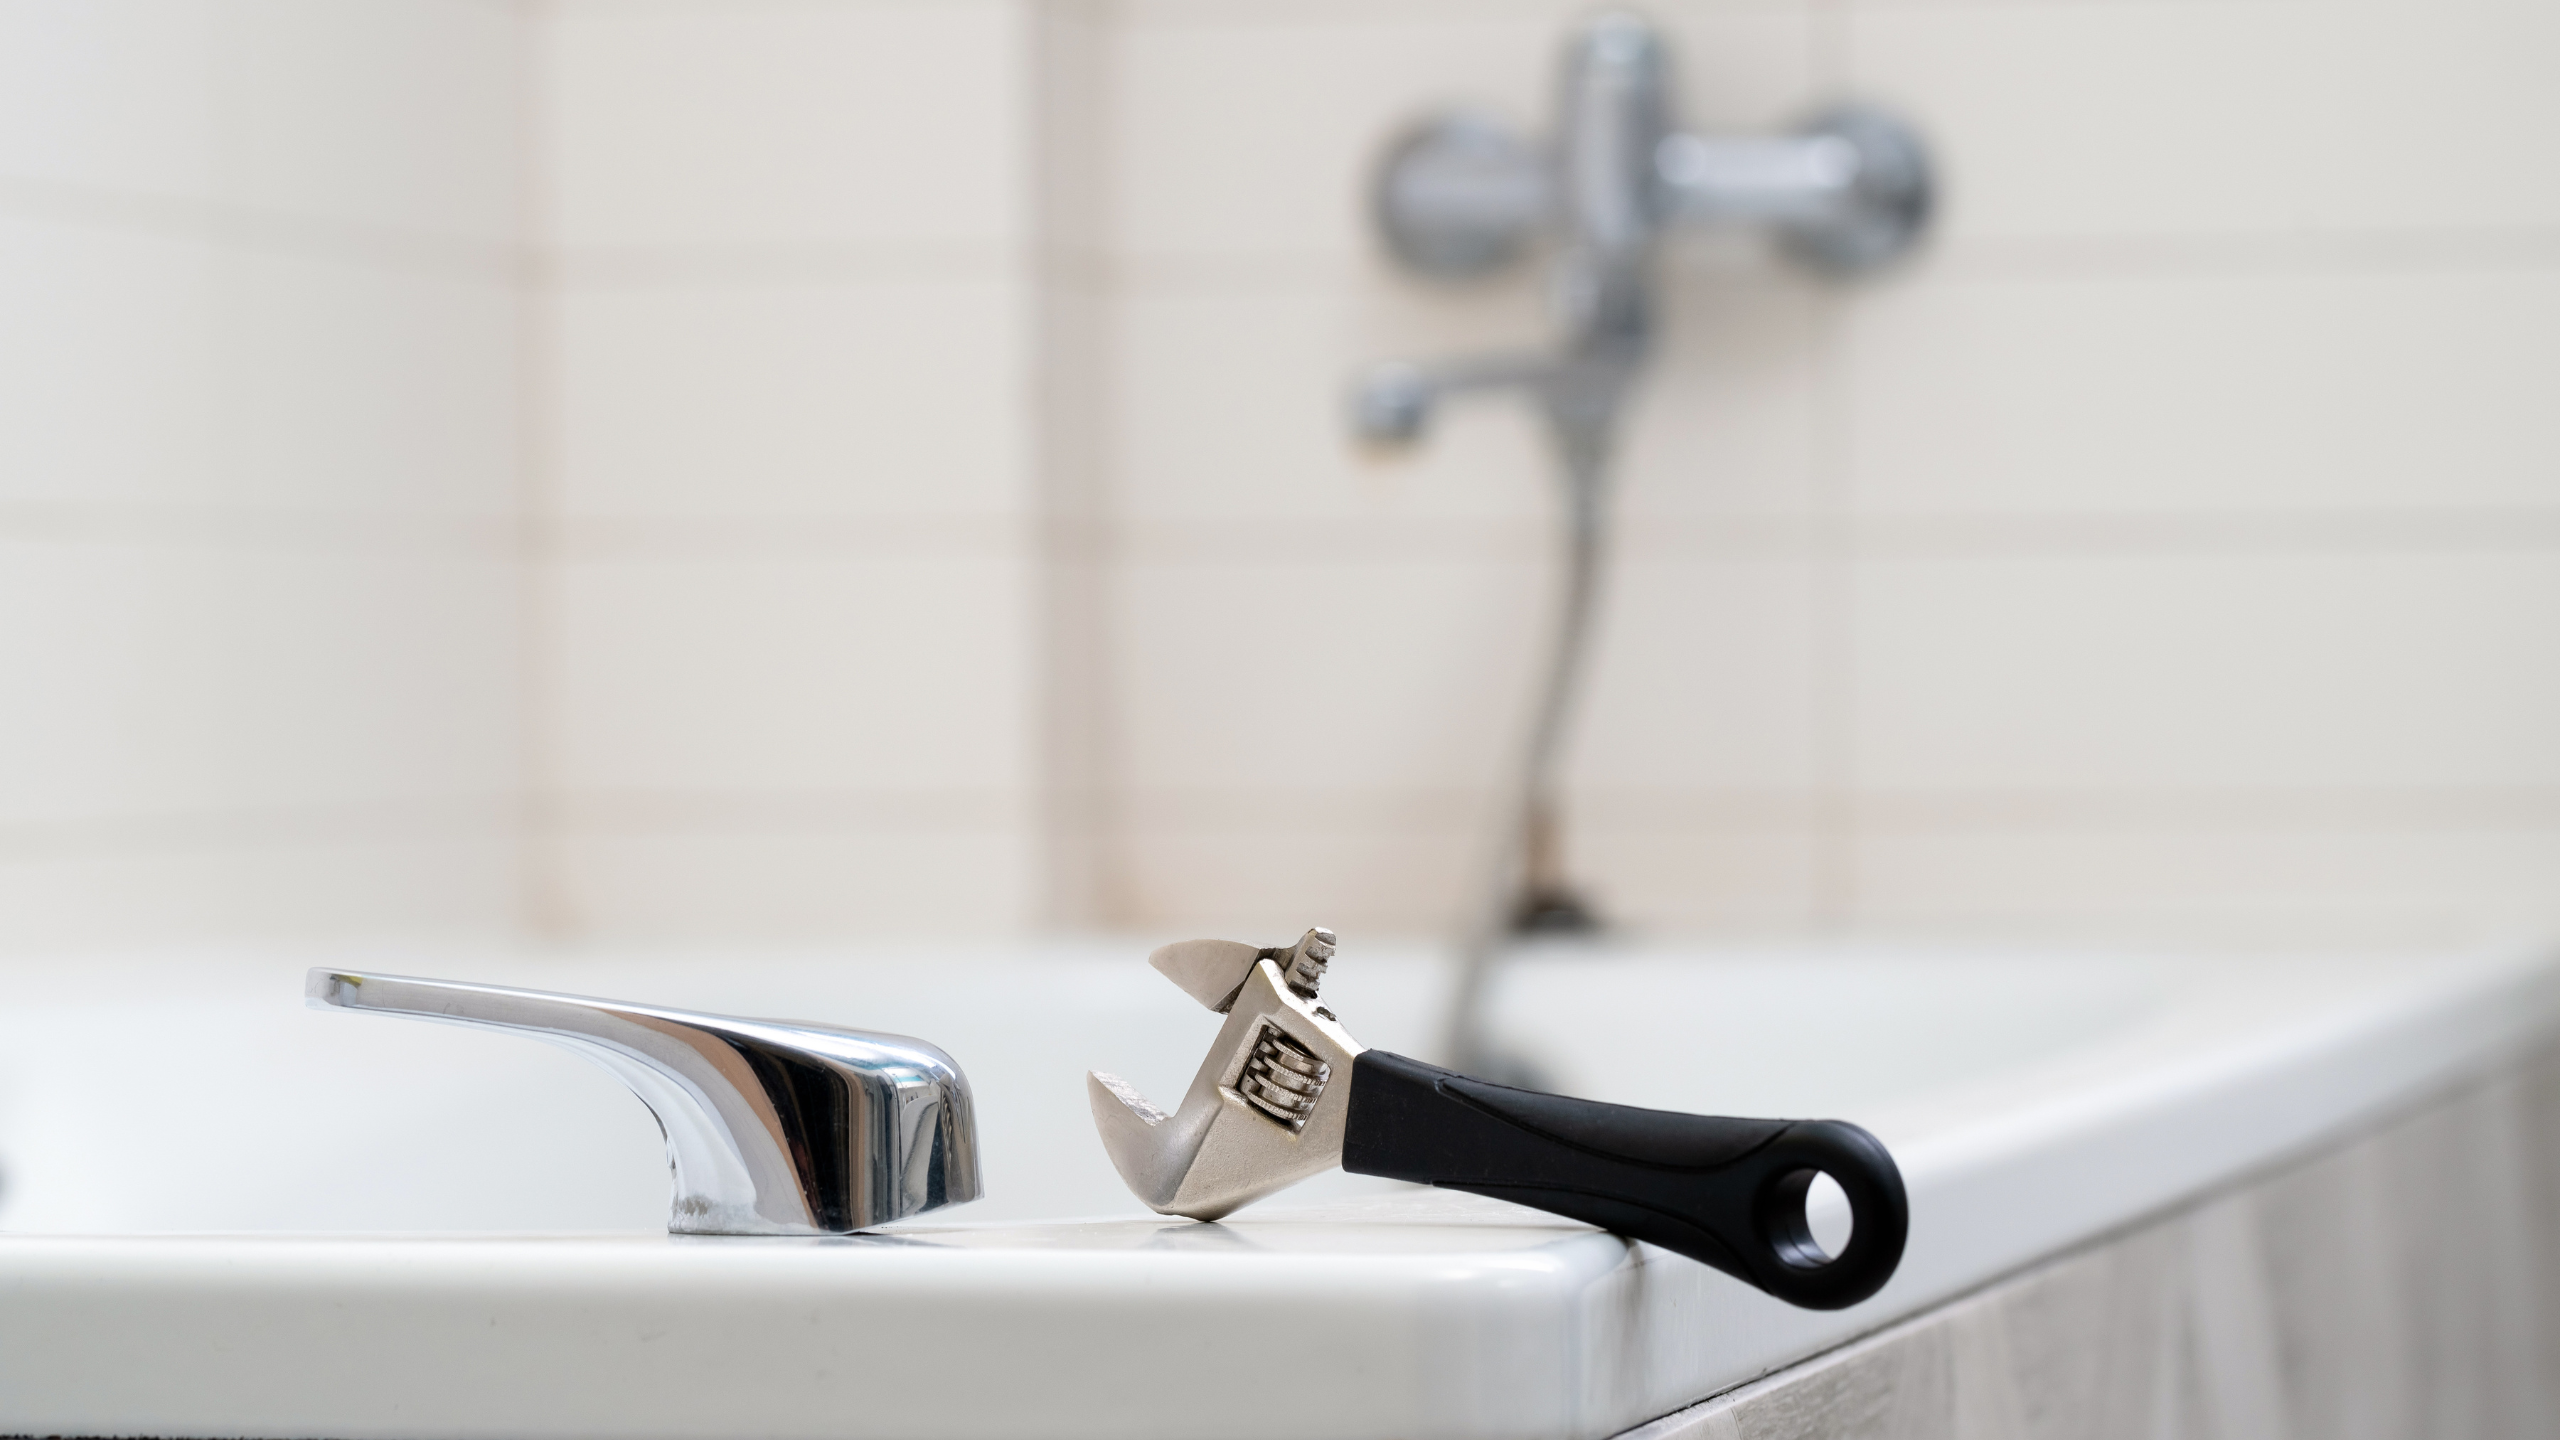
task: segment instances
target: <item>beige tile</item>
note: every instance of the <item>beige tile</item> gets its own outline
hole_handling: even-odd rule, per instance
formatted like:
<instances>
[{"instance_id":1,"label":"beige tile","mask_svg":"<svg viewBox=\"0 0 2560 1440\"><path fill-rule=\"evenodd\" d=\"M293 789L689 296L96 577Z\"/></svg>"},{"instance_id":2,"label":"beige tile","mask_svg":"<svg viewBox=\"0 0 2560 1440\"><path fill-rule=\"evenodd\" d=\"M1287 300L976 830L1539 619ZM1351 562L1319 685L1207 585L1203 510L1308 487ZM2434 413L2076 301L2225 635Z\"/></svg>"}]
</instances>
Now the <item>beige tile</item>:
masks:
<instances>
[{"instance_id":1,"label":"beige tile","mask_svg":"<svg viewBox=\"0 0 2560 1440\"><path fill-rule=\"evenodd\" d=\"M1206 933L1282 933L1316 922L1371 940L1448 933L1478 885L1474 870L1479 845L1464 827L1435 827L1422 831L1318 825L1282 829L1145 827L1132 831L1119 846L1116 900L1106 919L1122 926Z\"/></svg>"},{"instance_id":2,"label":"beige tile","mask_svg":"<svg viewBox=\"0 0 2560 1440\"><path fill-rule=\"evenodd\" d=\"M522 23L507 7L464 0L403 0L349 7L321 0L225 0L210 4L20 4L0 16L0 174L109 192L211 201L279 217L490 244L512 239L518 222Z\"/></svg>"},{"instance_id":3,"label":"beige tile","mask_svg":"<svg viewBox=\"0 0 2560 1440\"><path fill-rule=\"evenodd\" d=\"M1105 922L1168 928L1285 930L1316 914L1330 924L1380 935L1446 939L1482 893L1494 817L1488 807L1447 797L1349 793L1253 794L1161 804L1139 796L1134 819L1111 845ZM1570 797L1561 853L1570 878L1613 930L1658 936L1800 927L1814 916L1816 869L1810 804L1801 797L1655 792L1628 804L1625 796Z\"/></svg>"},{"instance_id":4,"label":"beige tile","mask_svg":"<svg viewBox=\"0 0 2560 1440\"><path fill-rule=\"evenodd\" d=\"M2393 1437L2412 1434L2524 1435L2546 1432L2555 1398L2547 1366L2549 1275L2526 1261L2550 1160L2545 1122L2553 1067L2546 1047L2214 1195L1817 1358L1627 1433L1642 1440L1800 1440L1840 1434L1887 1434L1907 1440L2002 1440L2027 1435L2116 1440L2155 1435Z\"/></svg>"},{"instance_id":5,"label":"beige tile","mask_svg":"<svg viewBox=\"0 0 2560 1440\"><path fill-rule=\"evenodd\" d=\"M0 387L12 396L12 422L0 428L0 491L10 499L102 503L194 499L215 488L211 477L218 425L214 255L204 244L161 236L121 234L10 217L0 219L0 336Z\"/></svg>"},{"instance_id":6,"label":"beige tile","mask_svg":"<svg viewBox=\"0 0 2560 1440\"><path fill-rule=\"evenodd\" d=\"M1028 187L1023 79L1028 45L1017 6L988 0L983 3L570 8L539 20L544 113L541 163L552 210L550 239L570 247L810 244L962 245L986 251L1021 238Z\"/></svg>"},{"instance_id":7,"label":"beige tile","mask_svg":"<svg viewBox=\"0 0 2560 1440\"><path fill-rule=\"evenodd\" d=\"M1605 922L1620 933L1660 935L1804 926L1816 917L1817 875L1813 833L1803 819L1753 808L1743 816L1709 822L1673 820L1637 829L1578 821L1564 836L1567 868Z\"/></svg>"},{"instance_id":8,"label":"beige tile","mask_svg":"<svg viewBox=\"0 0 2560 1440\"><path fill-rule=\"evenodd\" d=\"M1280 920L1295 896L1323 896L1326 912L1405 932L1443 926L1476 878L1492 796L1510 784L1544 597L1534 564L1418 558L1365 563L1139 564L1122 576L1119 770L1133 806L1117 918L1168 923L1230 913ZM1776 797L1809 776L1808 585L1801 561L1630 561L1612 598L1567 769L1575 797L1570 844L1596 893L1632 919L1671 925L1787 921L1803 914L1811 887L1804 807Z\"/></svg>"},{"instance_id":9,"label":"beige tile","mask_svg":"<svg viewBox=\"0 0 2560 1440\"><path fill-rule=\"evenodd\" d=\"M1857 503L1866 512L2148 512L2560 506L2560 409L2545 402L2552 375L2560 374L2560 275L2512 270L2480 272L1944 278L1885 288L1850 311L1850 441Z\"/></svg>"},{"instance_id":10,"label":"beige tile","mask_svg":"<svg viewBox=\"0 0 2560 1440\"><path fill-rule=\"evenodd\" d=\"M1277 11L1136 21L1123 28L1112 53L1114 96L1111 130L1117 246L1130 256L1366 256L1375 247L1364 212L1366 179L1384 141L1415 116L1454 102L1486 107L1544 129L1557 45L1579 6ZM1807 17L1792 10L1714 10L1665 17L1681 69L1686 117L1700 124L1775 126L1807 104L1810 48Z\"/></svg>"},{"instance_id":11,"label":"beige tile","mask_svg":"<svg viewBox=\"0 0 2560 1440\"><path fill-rule=\"evenodd\" d=\"M2218 235L2326 230L2451 230L2560 224L2560 171L2548 164L2545 138L2560 126L2560 91L2547 82L2560 57L2560 11L2526 0L2464 0L2446 5L2380 0L2325 5L2274 0L2200 6L2166 0L2115 0L2094 4L1860 5L1850 22L1850 89L1907 111L1927 130L1946 177L1944 240Z\"/></svg>"},{"instance_id":12,"label":"beige tile","mask_svg":"<svg viewBox=\"0 0 2560 1440\"><path fill-rule=\"evenodd\" d=\"M1029 784L1034 752L1030 593L1025 561L1013 553L906 554L891 546L870 552L570 555L549 576L551 626L544 658L550 690L545 742L551 783L573 794L795 794L835 790L1013 795Z\"/></svg>"},{"instance_id":13,"label":"beige tile","mask_svg":"<svg viewBox=\"0 0 2560 1440\"><path fill-rule=\"evenodd\" d=\"M18 701L0 712L0 825L106 824L176 817L375 806L498 805L518 787L514 567L502 556L480 558L389 547L336 549L0 539L0 668Z\"/></svg>"},{"instance_id":14,"label":"beige tile","mask_svg":"<svg viewBox=\"0 0 2560 1440\"><path fill-rule=\"evenodd\" d=\"M1382 359L1518 348L1536 342L1543 329L1525 293L1458 304L1389 286L1125 293L1113 316L1111 390L1113 486L1122 514L1147 522L1282 519L1339 521L1527 521L1545 511L1552 484L1538 428L1525 407L1506 399L1472 399L1452 405L1419 448L1380 455L1358 447L1346 424L1346 395L1357 372Z\"/></svg>"},{"instance_id":15,"label":"beige tile","mask_svg":"<svg viewBox=\"0 0 2560 1440\"><path fill-rule=\"evenodd\" d=\"M2543 550L2467 553L2100 553L1867 560L1856 579L1853 728L1858 782L1881 789L2026 791L2162 787L2487 787L2560 782L2560 668L2560 557Z\"/></svg>"},{"instance_id":16,"label":"beige tile","mask_svg":"<svg viewBox=\"0 0 2560 1440\"><path fill-rule=\"evenodd\" d=\"M1863 830L1853 848L1855 918L1873 924L2014 925L2091 934L2115 925L2159 935L2224 934L2280 943L2446 943L2546 931L2560 916L2550 877L2560 871L2560 825L2452 827L2234 825L2133 827L2100 824L1947 828L1900 825Z\"/></svg>"},{"instance_id":17,"label":"beige tile","mask_svg":"<svg viewBox=\"0 0 2560 1440\"><path fill-rule=\"evenodd\" d=\"M1106 242L1110 159L1105 148L1105 119L1109 110L1112 80L1109 62L1114 20L1097 9L1070 5L1028 6L1031 35L1031 101L1035 115L1037 212L1033 219L1043 242L1090 254Z\"/></svg>"},{"instance_id":18,"label":"beige tile","mask_svg":"<svg viewBox=\"0 0 2560 1440\"><path fill-rule=\"evenodd\" d=\"M1106 402L1111 390L1106 341L1114 308L1112 301L1095 289L1071 285L1042 286L1030 313L1037 319L1023 346L1035 359L1029 367L1036 439L1027 441L1041 508L1052 517L1071 518L1088 526L1101 522L1111 490L1105 462L1114 424Z\"/></svg>"},{"instance_id":19,"label":"beige tile","mask_svg":"<svg viewBox=\"0 0 2560 1440\"><path fill-rule=\"evenodd\" d=\"M504 828L509 816L495 811L478 819L426 828L423 832L276 836L234 833L183 846L64 847L39 853L17 846L0 856L0 952L30 953L324 935L381 936L496 935L514 930L522 913L520 847Z\"/></svg>"},{"instance_id":20,"label":"beige tile","mask_svg":"<svg viewBox=\"0 0 2560 1440\"><path fill-rule=\"evenodd\" d=\"M512 515L517 498L516 299L495 281L39 221L0 220L0 332L27 339L0 347L0 382L15 398L13 423L0 428L0 498L73 504L495 520Z\"/></svg>"},{"instance_id":21,"label":"beige tile","mask_svg":"<svg viewBox=\"0 0 2560 1440\"><path fill-rule=\"evenodd\" d=\"M1631 539L1643 536L1657 519L1705 522L1692 533L1709 546L1748 542L1750 531L1717 528L1732 518L1792 519L1816 505L1822 486L1823 374L1829 331L1821 284L1789 273L1714 275L1674 270L1664 290L1657 351L1639 382L1624 423L1617 481L1624 527Z\"/></svg>"},{"instance_id":22,"label":"beige tile","mask_svg":"<svg viewBox=\"0 0 2560 1440\"><path fill-rule=\"evenodd\" d=\"M1116 704L1121 776L1136 791L1475 790L1486 785L1515 744L1543 592L1537 567L1521 560L1419 556L1327 564L1270 553L1127 564L1117 578L1112 629L1119 656Z\"/></svg>"},{"instance_id":23,"label":"beige tile","mask_svg":"<svg viewBox=\"0 0 2560 1440\"><path fill-rule=\"evenodd\" d=\"M486 281L335 262L239 253L218 260L213 310L220 504L247 496L310 509L471 518L512 518L518 513L522 390L517 348L519 299L511 287Z\"/></svg>"},{"instance_id":24,"label":"beige tile","mask_svg":"<svg viewBox=\"0 0 2560 1440\"><path fill-rule=\"evenodd\" d=\"M1518 560L1417 555L1331 563L1272 556L1128 565L1118 585L1122 775L1138 790L1481 792L1508 783L1527 718L1534 665L1541 663L1550 597L1544 567ZM1577 782L1607 787L1792 787L1809 775L1808 582L1798 561L1642 560L1626 563L1604 608L1568 769Z\"/></svg>"},{"instance_id":25,"label":"beige tile","mask_svg":"<svg viewBox=\"0 0 2560 1440\"><path fill-rule=\"evenodd\" d=\"M1379 275L1340 288L1141 288L1123 297L1114 331L1113 409L1117 491L1125 513L1148 523L1284 519L1342 524L1547 523L1557 482L1543 425L1519 395L1468 397L1451 403L1419 448L1382 456L1356 445L1345 426L1346 394L1356 375L1380 360L1474 355L1544 345L1548 329L1527 286L1455 297ZM1801 513L1810 497L1815 382L1812 298L1801 285L1683 276L1665 310L1663 352L1632 401L1618 485L1632 529L1660 517Z\"/></svg>"},{"instance_id":26,"label":"beige tile","mask_svg":"<svg viewBox=\"0 0 2560 1440\"><path fill-rule=\"evenodd\" d=\"M552 909L567 933L598 940L779 940L1011 934L1033 923L1037 888L1036 862L1025 829L851 829L834 831L576 832L560 840Z\"/></svg>"},{"instance_id":27,"label":"beige tile","mask_svg":"<svg viewBox=\"0 0 2560 1440\"><path fill-rule=\"evenodd\" d=\"M398 0L350 7L327 0L224 0L216 6L212 46L217 101L215 143L219 198L264 209L492 244L513 244L520 231L522 105L527 89L527 40L523 18L511 7L464 0Z\"/></svg>"},{"instance_id":28,"label":"beige tile","mask_svg":"<svg viewBox=\"0 0 2560 1440\"><path fill-rule=\"evenodd\" d=\"M1693 556L1627 553L1611 572L1565 770L1576 788L1632 792L1732 789L1756 792L1798 790L1814 784L1817 775L1812 575L1799 558L1710 560ZM1526 705L1524 696L1500 701L1507 710Z\"/></svg>"},{"instance_id":29,"label":"beige tile","mask_svg":"<svg viewBox=\"0 0 2560 1440\"><path fill-rule=\"evenodd\" d=\"M212 192L216 136L205 120L215 107L218 10L212 5L174 0L106 6L71 0L0 6L0 175L199 198Z\"/></svg>"},{"instance_id":30,"label":"beige tile","mask_svg":"<svg viewBox=\"0 0 2560 1440\"><path fill-rule=\"evenodd\" d=\"M1028 505L1033 446L1022 290L1010 281L960 278L875 282L567 288L556 298L557 506L568 517L957 515L995 517L1019 514Z\"/></svg>"}]
</instances>

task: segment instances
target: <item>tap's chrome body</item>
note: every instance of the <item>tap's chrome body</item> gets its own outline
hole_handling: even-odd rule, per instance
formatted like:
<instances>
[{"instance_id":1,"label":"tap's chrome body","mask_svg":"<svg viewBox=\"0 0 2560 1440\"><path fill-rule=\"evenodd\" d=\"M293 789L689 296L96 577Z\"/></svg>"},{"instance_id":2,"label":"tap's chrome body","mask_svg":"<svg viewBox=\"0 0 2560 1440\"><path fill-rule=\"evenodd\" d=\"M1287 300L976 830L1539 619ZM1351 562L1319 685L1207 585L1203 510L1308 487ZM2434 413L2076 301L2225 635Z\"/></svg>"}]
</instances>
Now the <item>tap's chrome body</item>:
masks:
<instances>
[{"instance_id":1,"label":"tap's chrome body","mask_svg":"<svg viewBox=\"0 0 2560 1440\"><path fill-rule=\"evenodd\" d=\"M1524 393L1546 418L1565 482L1566 524L1562 590L1513 805L1490 858L1491 885L1460 936L1460 976L1443 1049L1450 1065L1499 1078L1528 1079L1517 1062L1486 1049L1480 1022L1491 959L1514 928L1589 929L1591 917L1562 875L1555 773L1597 603L1607 532L1607 488L1616 423L1652 343L1656 251L1666 231L1688 224L1755 224L1775 228L1785 252L1829 275L1871 270L1908 250L1927 223L1933 189L1924 149L1908 126L1871 108L1840 106L1785 136L1709 136L1675 128L1668 60L1656 31L1637 16L1609 11L1585 23L1566 49L1553 142L1542 148L1481 113L1455 112L1429 118L1393 144L1379 173L1372 208L1388 248L1406 268L1433 279L1463 279L1501 269L1551 240L1548 290L1561 340L1549 351L1376 366L1354 386L1350 410L1354 433L1375 445L1417 442L1443 398L1502 389Z\"/></svg>"},{"instance_id":2,"label":"tap's chrome body","mask_svg":"<svg viewBox=\"0 0 2560 1440\"><path fill-rule=\"evenodd\" d=\"M669 1231L689 1235L817 1235L846 1233L976 1198L980 1194L973 1112L967 1079L946 1053L920 1040L801 1022L745 1019L492 985L313 969L306 980L306 1002L315 1008L367 1011L521 1033L567 1049L612 1071L652 1111L664 1132L673 1188Z\"/></svg>"}]
</instances>

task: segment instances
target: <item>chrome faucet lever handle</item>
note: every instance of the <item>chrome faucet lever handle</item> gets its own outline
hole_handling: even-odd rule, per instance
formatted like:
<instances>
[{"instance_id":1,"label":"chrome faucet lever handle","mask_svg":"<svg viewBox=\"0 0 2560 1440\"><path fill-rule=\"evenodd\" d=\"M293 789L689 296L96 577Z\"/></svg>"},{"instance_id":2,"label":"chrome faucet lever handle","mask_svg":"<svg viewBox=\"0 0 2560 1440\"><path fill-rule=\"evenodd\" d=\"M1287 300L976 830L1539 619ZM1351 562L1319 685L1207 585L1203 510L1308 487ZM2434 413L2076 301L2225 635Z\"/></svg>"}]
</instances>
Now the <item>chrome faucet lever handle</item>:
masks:
<instances>
[{"instance_id":1,"label":"chrome faucet lever handle","mask_svg":"<svg viewBox=\"0 0 2560 1440\"><path fill-rule=\"evenodd\" d=\"M981 1190L969 1082L946 1052L916 1039L800 1022L738 1018L556 993L453 981L315 969L306 978L306 1003L315 1008L373 1012L522 1033L569 1050L610 1070L650 1108L665 1135L673 1189L669 1231L695 1235L838 1235L977 1198Z\"/></svg>"}]
</instances>

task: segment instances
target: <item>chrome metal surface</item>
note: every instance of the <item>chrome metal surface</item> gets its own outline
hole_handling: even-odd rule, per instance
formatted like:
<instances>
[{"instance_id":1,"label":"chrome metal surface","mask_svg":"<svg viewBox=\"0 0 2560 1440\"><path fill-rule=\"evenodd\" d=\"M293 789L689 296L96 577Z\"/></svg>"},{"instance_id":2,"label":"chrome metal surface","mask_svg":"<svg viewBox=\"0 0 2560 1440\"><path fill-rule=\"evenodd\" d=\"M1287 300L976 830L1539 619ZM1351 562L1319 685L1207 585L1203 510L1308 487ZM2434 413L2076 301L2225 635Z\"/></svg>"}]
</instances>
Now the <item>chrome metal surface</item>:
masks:
<instances>
[{"instance_id":1,"label":"chrome metal surface","mask_svg":"<svg viewBox=\"0 0 2560 1440\"><path fill-rule=\"evenodd\" d=\"M1462 279L1500 270L1521 256L1553 205L1553 182L1547 159L1499 118L1472 111L1455 111L1427 118L1394 140L1377 174L1371 202L1374 219L1395 256L1415 272L1441 278Z\"/></svg>"},{"instance_id":2,"label":"chrome metal surface","mask_svg":"<svg viewBox=\"0 0 2560 1440\"><path fill-rule=\"evenodd\" d=\"M1287 948L1266 950L1226 941L1189 941L1161 947L1149 962L1209 1008L1228 1015L1179 1108L1169 1115L1117 1075L1088 1072L1088 1098L1103 1145L1130 1191L1155 1211L1209 1221L1340 1163L1348 1099L1347 1068L1362 1049L1315 1000L1316 985L1336 947L1333 934L1318 927Z\"/></svg>"},{"instance_id":3,"label":"chrome metal surface","mask_svg":"<svg viewBox=\"0 0 2560 1440\"><path fill-rule=\"evenodd\" d=\"M1933 185L1923 145L1908 125L1869 107L1836 107L1791 135L1711 136L1677 129L1667 51L1652 25L1629 12L1603 12L1583 24L1565 46L1552 141L1543 146L1478 113L1457 111L1420 121L1389 147L1372 191L1377 223L1391 253L1413 273L1444 280L1486 275L1550 244L1547 286L1560 341L1552 351L1376 365L1354 384L1348 413L1353 434L1369 444L1391 448L1421 441L1443 398L1506 389L1524 394L1544 415L1558 458L1566 513L1559 587L1516 785L1486 859L1487 886L1464 920L1458 942L1461 969L1440 1058L1469 1073L1534 1086L1537 1077L1486 1044L1481 1018L1494 959L1517 928L1587 928L1594 922L1563 873L1556 777L1602 590L1615 425L1650 349L1655 311L1655 256L1666 230L1695 223L1771 227L1788 255L1834 276L1869 271L1908 251L1927 225Z\"/></svg>"},{"instance_id":4,"label":"chrome metal surface","mask_svg":"<svg viewBox=\"0 0 2560 1440\"><path fill-rule=\"evenodd\" d=\"M1554 144L1543 147L1498 118L1471 109L1442 112L1417 121L1389 144L1372 185L1372 214L1389 251L1415 274L1454 281L1495 273L1532 253L1543 239L1623 254L1647 249L1666 228L1685 224L1764 225L1778 229L1791 255L1823 271L1845 275L1884 265L1909 250L1927 223L1934 186L1924 144L1911 126L1888 113L1862 105L1838 105L1784 135L1715 135L1677 130L1670 121L1671 85L1662 46L1646 21L1613 12L1592 19L1567 49Z\"/></svg>"},{"instance_id":5,"label":"chrome metal surface","mask_svg":"<svg viewBox=\"0 0 2560 1440\"><path fill-rule=\"evenodd\" d=\"M364 1011L523 1033L569 1050L610 1070L650 1108L665 1136L673 1186L669 1231L697 1235L805 1235L845 1233L977 1198L980 1192L974 1120L968 1081L947 1053L920 1040L803 1022L735 1018L563 994L442 980L313 969L306 978L306 1002L315 1008Z\"/></svg>"},{"instance_id":6,"label":"chrome metal surface","mask_svg":"<svg viewBox=\"0 0 2560 1440\"><path fill-rule=\"evenodd\" d=\"M1793 135L1755 137L1678 134L1666 136L1656 155L1662 213L1667 220L1767 224L1778 230L1789 253L1820 270L1846 275L1870 270L1899 256L1915 242L1929 217L1932 183L1924 147L1910 126L1888 114L1864 106L1842 106L1826 112Z\"/></svg>"}]
</instances>

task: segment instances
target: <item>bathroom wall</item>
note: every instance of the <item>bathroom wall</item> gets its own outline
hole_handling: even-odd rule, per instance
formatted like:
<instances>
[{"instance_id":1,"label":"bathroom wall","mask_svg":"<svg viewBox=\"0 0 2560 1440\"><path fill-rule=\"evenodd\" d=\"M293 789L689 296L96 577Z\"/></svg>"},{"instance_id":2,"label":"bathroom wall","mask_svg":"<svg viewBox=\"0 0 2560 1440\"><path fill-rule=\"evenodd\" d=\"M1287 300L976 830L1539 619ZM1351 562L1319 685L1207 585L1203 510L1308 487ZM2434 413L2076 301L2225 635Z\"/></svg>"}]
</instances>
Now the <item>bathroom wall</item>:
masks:
<instances>
[{"instance_id":1,"label":"bathroom wall","mask_svg":"<svg viewBox=\"0 0 2560 1440\"><path fill-rule=\"evenodd\" d=\"M0 946L499 925L566 939L803 938L1049 928L1433 931L1457 908L1516 728L1548 576L1550 479L1525 416L1498 401L1458 410L1411 456L1361 455L1341 435L1342 384L1366 360L1535 343L1545 328L1530 276L1444 291L1390 272L1364 229L1359 186L1382 138L1425 105L1458 99L1543 118L1563 0L274 0L15 1L0 24ZM2423 935L2560 920L2560 93L2560 13L2522 0L1664 0L1693 121L1762 128L1844 93L1899 106L1935 139L1948 186L1937 242L1898 274L1846 291L1805 280L1741 237L1684 239L1669 257L1665 349L1631 420L1605 638L1573 755L1571 857L1607 911L1640 930L1792 931L1852 926Z\"/></svg>"},{"instance_id":2,"label":"bathroom wall","mask_svg":"<svg viewBox=\"0 0 2560 1440\"><path fill-rule=\"evenodd\" d=\"M525 76L513 12L482 0L111 3L0 3L0 950L334 930L499 929L520 913L522 780L519 605L518 108Z\"/></svg>"},{"instance_id":3,"label":"bathroom wall","mask_svg":"<svg viewBox=\"0 0 2560 1440\"><path fill-rule=\"evenodd\" d=\"M1937 242L1902 273L1844 292L1807 283L1743 242L1687 242L1670 262L1668 334L1626 454L1619 567L1573 769L1573 861L1612 914L1651 929L1862 925L2399 935L2478 930L2560 916L2560 139L2560 10L2519 0L2087 0L1716 1L1648 6L1676 37L1693 121L1767 127L1840 94L1892 104L1926 127L1945 169ZM1474 821L1513 741L1544 577L1548 482L1524 417L1496 403L1452 417L1420 456L1382 464L1345 447L1334 407L1361 361L1535 340L1542 326L1527 282L1443 293L1384 271L1360 220L1358 184L1383 135L1425 104L1462 99L1540 118L1565 4L1133 0L1109 11L1107 319L1112 757L1111 914L1155 930L1316 917L1381 929L1435 925L1462 893Z\"/></svg>"},{"instance_id":4,"label":"bathroom wall","mask_svg":"<svg viewBox=\"0 0 2560 1440\"><path fill-rule=\"evenodd\" d=\"M1041 110L1039 11L1011 0L741 4L559 0L529 9L538 79L532 136L538 299L534 370L536 566L534 924L573 937L775 937L1019 930L1047 914L1043 476Z\"/></svg>"}]
</instances>

